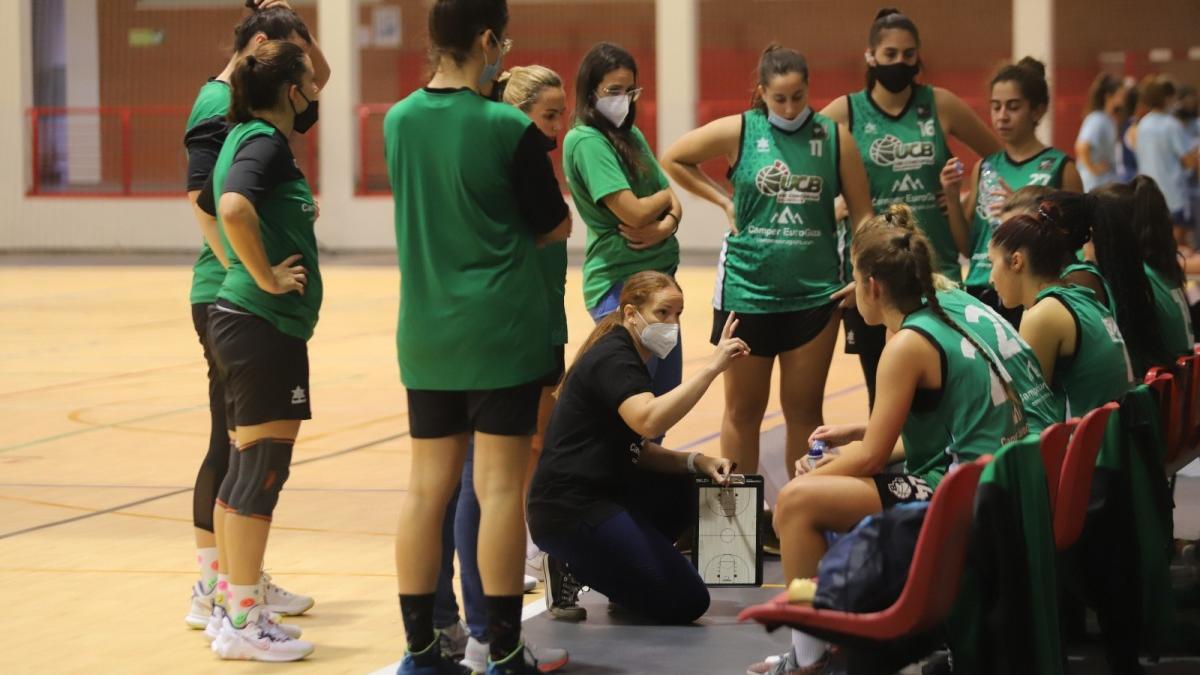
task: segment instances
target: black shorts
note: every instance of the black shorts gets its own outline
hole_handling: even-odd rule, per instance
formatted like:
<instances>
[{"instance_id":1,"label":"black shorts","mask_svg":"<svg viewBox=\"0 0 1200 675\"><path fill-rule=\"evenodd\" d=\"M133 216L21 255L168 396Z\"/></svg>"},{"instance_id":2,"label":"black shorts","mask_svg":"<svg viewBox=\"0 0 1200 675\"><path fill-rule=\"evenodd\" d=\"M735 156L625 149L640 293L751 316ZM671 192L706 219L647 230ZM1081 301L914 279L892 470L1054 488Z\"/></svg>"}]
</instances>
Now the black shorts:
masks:
<instances>
[{"instance_id":1,"label":"black shorts","mask_svg":"<svg viewBox=\"0 0 1200 675\"><path fill-rule=\"evenodd\" d=\"M966 287L965 290L974 297L995 310L1015 328L1019 329L1025 307L1019 306L1010 309L1004 306L995 289L990 286Z\"/></svg>"},{"instance_id":2,"label":"black shorts","mask_svg":"<svg viewBox=\"0 0 1200 675\"><path fill-rule=\"evenodd\" d=\"M738 327L733 335L744 340L750 348L752 356L772 357L801 347L815 339L827 326L837 310L837 303L833 302L816 308L787 312L753 314L737 312ZM715 345L719 342L729 312L714 308L710 343Z\"/></svg>"},{"instance_id":3,"label":"black shorts","mask_svg":"<svg viewBox=\"0 0 1200 675\"><path fill-rule=\"evenodd\" d=\"M565 373L565 345L559 345L554 347L555 357L555 366L553 370L540 380L539 384L543 388L554 388L558 386L562 379Z\"/></svg>"},{"instance_id":4,"label":"black shorts","mask_svg":"<svg viewBox=\"0 0 1200 675\"><path fill-rule=\"evenodd\" d=\"M207 367L208 387L210 414L214 423L223 426L231 431L235 428L234 420L228 415L232 407L227 397L215 356L208 339L208 310L212 303L198 303L191 306L193 325L202 348Z\"/></svg>"},{"instance_id":5,"label":"black shorts","mask_svg":"<svg viewBox=\"0 0 1200 675\"><path fill-rule=\"evenodd\" d=\"M882 504L885 509L898 504L920 502L932 500L933 490L924 479L914 475L906 474L893 474L885 473L875 475L873 478Z\"/></svg>"},{"instance_id":6,"label":"black shorts","mask_svg":"<svg viewBox=\"0 0 1200 675\"><path fill-rule=\"evenodd\" d=\"M843 317L843 325L845 333L845 339L844 350L846 354L880 354L886 342L886 327L882 325L876 326L868 325L856 308L851 307L844 310Z\"/></svg>"},{"instance_id":7,"label":"black shorts","mask_svg":"<svg viewBox=\"0 0 1200 675\"><path fill-rule=\"evenodd\" d=\"M224 300L218 300L209 310L208 334L232 408L228 418L237 426L247 426L282 420L311 420L307 342L281 332L266 320Z\"/></svg>"},{"instance_id":8,"label":"black shorts","mask_svg":"<svg viewBox=\"0 0 1200 675\"><path fill-rule=\"evenodd\" d=\"M441 438L472 431L501 436L532 436L536 430L538 408L543 384L541 379L512 387L490 390L449 391L408 389L407 394L410 434L412 438L427 439Z\"/></svg>"}]
</instances>

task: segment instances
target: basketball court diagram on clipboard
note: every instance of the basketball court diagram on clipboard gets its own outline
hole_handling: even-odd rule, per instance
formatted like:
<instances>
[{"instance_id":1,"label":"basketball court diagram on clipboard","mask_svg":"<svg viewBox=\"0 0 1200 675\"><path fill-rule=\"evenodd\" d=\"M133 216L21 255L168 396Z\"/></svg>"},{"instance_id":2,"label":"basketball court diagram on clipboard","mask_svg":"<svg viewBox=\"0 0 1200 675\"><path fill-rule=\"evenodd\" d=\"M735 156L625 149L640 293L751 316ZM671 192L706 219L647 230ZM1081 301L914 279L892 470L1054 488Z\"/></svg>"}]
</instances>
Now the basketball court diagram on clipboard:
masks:
<instances>
[{"instance_id":1,"label":"basketball court diagram on clipboard","mask_svg":"<svg viewBox=\"0 0 1200 675\"><path fill-rule=\"evenodd\" d=\"M706 481L698 481L698 517L694 561L703 581L709 586L753 586L761 583L761 551L758 540L758 529L761 511L762 491L762 478L758 476L738 476L741 480L725 487Z\"/></svg>"}]
</instances>

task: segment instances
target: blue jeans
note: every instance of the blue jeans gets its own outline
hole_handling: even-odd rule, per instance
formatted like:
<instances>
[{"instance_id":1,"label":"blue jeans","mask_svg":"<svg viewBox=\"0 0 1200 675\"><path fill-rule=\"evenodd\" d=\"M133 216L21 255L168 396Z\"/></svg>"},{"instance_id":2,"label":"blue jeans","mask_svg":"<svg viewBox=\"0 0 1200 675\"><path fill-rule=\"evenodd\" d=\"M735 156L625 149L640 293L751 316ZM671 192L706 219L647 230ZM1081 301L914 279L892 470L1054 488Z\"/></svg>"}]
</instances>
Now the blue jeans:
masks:
<instances>
[{"instance_id":1,"label":"blue jeans","mask_svg":"<svg viewBox=\"0 0 1200 675\"><path fill-rule=\"evenodd\" d=\"M477 548L480 518L480 506L473 486L473 467L474 443L470 440L459 488L448 505L443 526L443 555L435 606L435 627L444 628L458 621L459 609L452 588L454 552L458 551L463 606L470 635L482 642L486 642L487 615L485 599L477 563Z\"/></svg>"},{"instance_id":2,"label":"blue jeans","mask_svg":"<svg viewBox=\"0 0 1200 675\"><path fill-rule=\"evenodd\" d=\"M710 601L708 589L692 563L674 548L673 543L695 520L689 503L691 476L669 476L639 472L624 500L625 508L597 525L581 522L567 532L534 532L535 543L552 557L565 563L578 581L607 596L609 600L655 622L666 624L687 624L695 621L707 611Z\"/></svg>"},{"instance_id":3,"label":"blue jeans","mask_svg":"<svg viewBox=\"0 0 1200 675\"><path fill-rule=\"evenodd\" d=\"M665 359L660 359L652 355L646 364L652 379L652 392L656 397L670 392L682 382L682 336L680 341ZM618 308L620 296L624 283L620 281L611 287L594 308L589 309L589 314L597 324L605 316Z\"/></svg>"}]
</instances>

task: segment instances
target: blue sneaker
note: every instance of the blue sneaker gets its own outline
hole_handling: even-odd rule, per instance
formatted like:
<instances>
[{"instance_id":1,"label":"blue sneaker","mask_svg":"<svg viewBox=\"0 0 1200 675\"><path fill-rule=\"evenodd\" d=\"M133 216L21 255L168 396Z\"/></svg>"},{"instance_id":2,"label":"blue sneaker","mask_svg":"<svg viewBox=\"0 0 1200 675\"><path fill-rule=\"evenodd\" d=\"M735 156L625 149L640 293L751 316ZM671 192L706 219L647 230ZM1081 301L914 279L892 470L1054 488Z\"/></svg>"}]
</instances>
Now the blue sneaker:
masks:
<instances>
[{"instance_id":1,"label":"blue sneaker","mask_svg":"<svg viewBox=\"0 0 1200 675\"><path fill-rule=\"evenodd\" d=\"M538 667L538 663L531 651L522 644L512 653L504 659L498 662L489 659L486 675L541 675L541 671Z\"/></svg>"},{"instance_id":2,"label":"blue sneaker","mask_svg":"<svg viewBox=\"0 0 1200 675\"><path fill-rule=\"evenodd\" d=\"M435 633L435 639L426 648L419 652L407 651L397 671L397 675L471 675L471 670L457 663L450 657L444 654L440 648L441 644L440 635Z\"/></svg>"}]
</instances>

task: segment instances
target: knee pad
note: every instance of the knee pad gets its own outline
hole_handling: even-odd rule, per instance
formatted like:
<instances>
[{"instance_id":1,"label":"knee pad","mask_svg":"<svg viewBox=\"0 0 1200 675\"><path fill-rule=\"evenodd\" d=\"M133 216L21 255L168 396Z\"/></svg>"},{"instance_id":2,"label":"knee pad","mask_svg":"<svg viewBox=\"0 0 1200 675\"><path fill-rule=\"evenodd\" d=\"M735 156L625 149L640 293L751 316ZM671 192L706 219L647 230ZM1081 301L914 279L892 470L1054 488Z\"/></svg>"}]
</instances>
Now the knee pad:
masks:
<instances>
[{"instance_id":1,"label":"knee pad","mask_svg":"<svg viewBox=\"0 0 1200 675\"><path fill-rule=\"evenodd\" d=\"M216 493L216 503L224 507L229 507L229 504L235 483L239 474L240 454L235 442L231 441L228 446L228 459L225 473Z\"/></svg>"},{"instance_id":2,"label":"knee pad","mask_svg":"<svg viewBox=\"0 0 1200 675\"><path fill-rule=\"evenodd\" d=\"M240 515L270 519L277 504L280 492L288 477L293 447L293 440L262 439L240 450L240 458L237 477L228 500L228 506Z\"/></svg>"}]
</instances>

